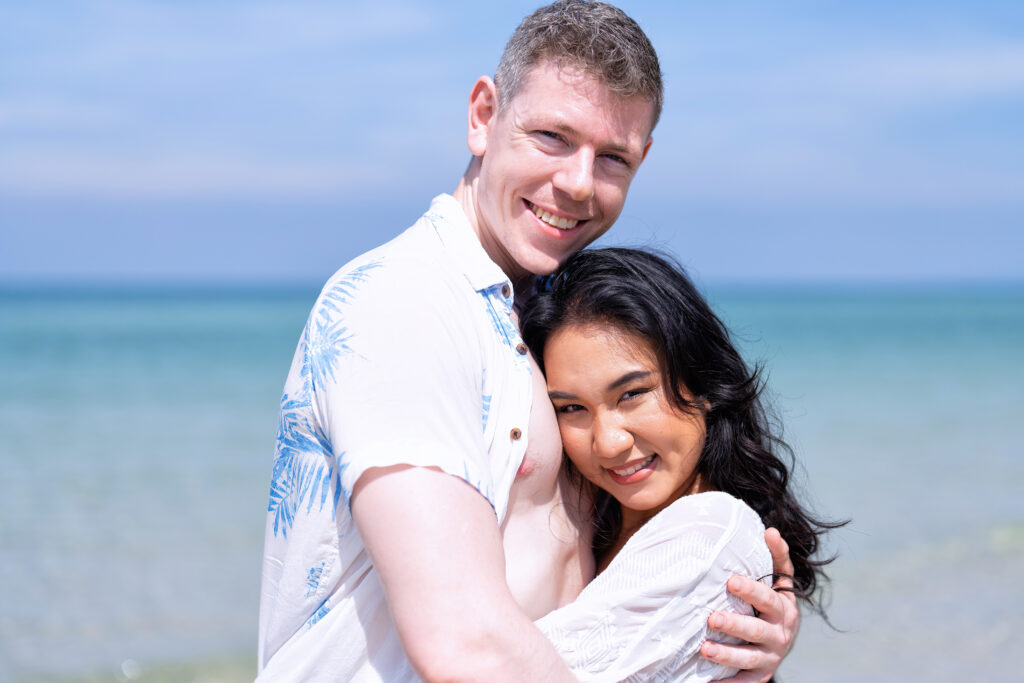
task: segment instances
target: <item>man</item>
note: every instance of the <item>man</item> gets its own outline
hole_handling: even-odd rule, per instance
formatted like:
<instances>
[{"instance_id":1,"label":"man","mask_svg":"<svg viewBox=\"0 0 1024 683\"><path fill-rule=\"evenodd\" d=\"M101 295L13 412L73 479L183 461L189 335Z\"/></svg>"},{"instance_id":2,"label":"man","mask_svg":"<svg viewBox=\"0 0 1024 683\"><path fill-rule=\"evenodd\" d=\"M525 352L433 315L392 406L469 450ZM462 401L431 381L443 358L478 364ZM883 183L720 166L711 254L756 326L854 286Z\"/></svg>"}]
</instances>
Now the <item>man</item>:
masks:
<instances>
[{"instance_id":1,"label":"man","mask_svg":"<svg viewBox=\"0 0 1024 683\"><path fill-rule=\"evenodd\" d=\"M572 680L571 673L531 620L572 599L594 573L586 521L576 518L574 493L557 476L562 451L543 379L519 338L513 306L537 274L547 273L609 229L620 213L631 180L649 150L662 99L658 59L639 26L619 10L603 3L561 0L525 19L507 46L494 80L481 76L470 93L468 145L474 157L452 196L440 195L417 223L398 238L346 264L326 285L303 333L285 389L268 518L260 620L260 680ZM714 660L748 670L735 680L767 680L791 644L798 618L794 601L755 582L735 579L738 594L762 612L762 618L712 614L712 627L761 646L719 646ZM775 544L776 569L786 570L786 551Z\"/></svg>"}]
</instances>

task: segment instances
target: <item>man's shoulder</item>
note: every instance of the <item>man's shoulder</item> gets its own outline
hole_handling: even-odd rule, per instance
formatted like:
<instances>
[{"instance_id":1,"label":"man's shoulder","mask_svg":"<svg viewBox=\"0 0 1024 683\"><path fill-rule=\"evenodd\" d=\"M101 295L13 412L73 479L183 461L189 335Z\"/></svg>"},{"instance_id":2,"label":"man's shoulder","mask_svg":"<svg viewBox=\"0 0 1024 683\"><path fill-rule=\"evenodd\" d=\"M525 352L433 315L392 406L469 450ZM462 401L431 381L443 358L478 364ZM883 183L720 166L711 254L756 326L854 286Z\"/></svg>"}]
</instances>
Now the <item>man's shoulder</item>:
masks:
<instances>
[{"instance_id":1,"label":"man's shoulder","mask_svg":"<svg viewBox=\"0 0 1024 683\"><path fill-rule=\"evenodd\" d=\"M469 337L468 331L481 323L479 317L485 308L460 266L447 251L430 225L422 220L390 241L355 258L340 268L325 284L312 310L311 321L320 326L355 328L364 333L374 330L375 336L394 334L407 337L440 327L456 326Z\"/></svg>"},{"instance_id":2,"label":"man's shoulder","mask_svg":"<svg viewBox=\"0 0 1024 683\"><path fill-rule=\"evenodd\" d=\"M369 287L378 296L396 295L401 296L408 294L410 285L420 290L429 289L438 283L453 280L457 282L457 274L451 266L440 243L427 227L419 221L389 241L354 258L339 268L325 283L321 297L330 293L343 294L348 298Z\"/></svg>"}]
</instances>

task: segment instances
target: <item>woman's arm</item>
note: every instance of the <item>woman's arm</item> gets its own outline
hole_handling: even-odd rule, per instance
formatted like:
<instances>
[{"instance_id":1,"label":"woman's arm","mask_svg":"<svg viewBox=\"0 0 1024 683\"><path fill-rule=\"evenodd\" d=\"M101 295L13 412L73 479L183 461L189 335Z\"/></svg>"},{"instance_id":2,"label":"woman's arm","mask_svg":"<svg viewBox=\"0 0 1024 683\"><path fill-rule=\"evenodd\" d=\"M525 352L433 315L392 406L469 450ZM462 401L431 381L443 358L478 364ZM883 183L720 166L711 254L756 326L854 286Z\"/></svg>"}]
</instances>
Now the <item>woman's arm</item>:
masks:
<instances>
[{"instance_id":1,"label":"woman's arm","mask_svg":"<svg viewBox=\"0 0 1024 683\"><path fill-rule=\"evenodd\" d=\"M714 612L753 612L750 606L726 592L726 582L736 573L755 579L771 574L771 558L763 539L763 527L756 513L738 500L720 491L683 497L650 520L631 539L611 563L581 594L577 600L536 622L581 680L667 680L708 681L735 674L736 670L703 658L699 650L710 632L706 619Z\"/></svg>"}]
</instances>

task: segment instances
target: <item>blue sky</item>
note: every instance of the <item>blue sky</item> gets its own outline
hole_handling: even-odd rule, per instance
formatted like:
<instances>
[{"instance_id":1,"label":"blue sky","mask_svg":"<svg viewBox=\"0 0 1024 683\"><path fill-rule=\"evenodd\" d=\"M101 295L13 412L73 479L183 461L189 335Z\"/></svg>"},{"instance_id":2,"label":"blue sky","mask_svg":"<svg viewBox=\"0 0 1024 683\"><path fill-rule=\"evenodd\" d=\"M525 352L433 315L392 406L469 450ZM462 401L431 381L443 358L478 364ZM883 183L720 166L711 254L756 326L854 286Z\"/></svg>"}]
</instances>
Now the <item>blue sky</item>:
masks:
<instances>
[{"instance_id":1,"label":"blue sky","mask_svg":"<svg viewBox=\"0 0 1024 683\"><path fill-rule=\"evenodd\" d=\"M416 219L433 195L453 189L467 162L464 107L475 77L492 73L506 38L535 2L391 2L130 1L0 2L0 280L134 282L139 281L320 282L355 254L388 239ZM646 29L661 57L667 85L665 111L620 221L603 242L667 247L705 281L927 280L1024 279L1024 2L642 2L620 3Z\"/></svg>"}]
</instances>

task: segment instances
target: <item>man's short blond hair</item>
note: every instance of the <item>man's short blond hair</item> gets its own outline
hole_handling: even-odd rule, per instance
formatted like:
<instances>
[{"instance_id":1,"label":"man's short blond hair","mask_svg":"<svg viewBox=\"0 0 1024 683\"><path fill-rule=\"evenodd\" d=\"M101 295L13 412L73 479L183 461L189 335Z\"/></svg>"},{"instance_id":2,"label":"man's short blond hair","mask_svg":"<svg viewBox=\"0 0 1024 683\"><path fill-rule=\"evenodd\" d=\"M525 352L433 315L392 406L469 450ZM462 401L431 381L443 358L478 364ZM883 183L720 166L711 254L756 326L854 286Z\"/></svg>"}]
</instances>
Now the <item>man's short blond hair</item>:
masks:
<instances>
[{"instance_id":1,"label":"man's short blond hair","mask_svg":"<svg viewBox=\"0 0 1024 683\"><path fill-rule=\"evenodd\" d=\"M494 77L500 107L504 107L515 96L528 72L540 63L551 61L561 66L577 68L598 79L613 93L622 97L642 96L653 104L652 130L659 119L663 103L663 86L659 60L651 43L638 24L621 10L607 3L587 0L559 0L537 10L522 21L507 43Z\"/></svg>"}]
</instances>

